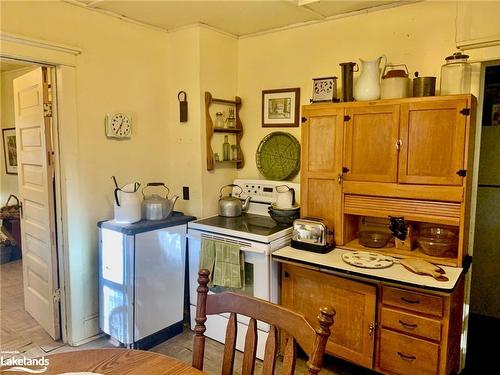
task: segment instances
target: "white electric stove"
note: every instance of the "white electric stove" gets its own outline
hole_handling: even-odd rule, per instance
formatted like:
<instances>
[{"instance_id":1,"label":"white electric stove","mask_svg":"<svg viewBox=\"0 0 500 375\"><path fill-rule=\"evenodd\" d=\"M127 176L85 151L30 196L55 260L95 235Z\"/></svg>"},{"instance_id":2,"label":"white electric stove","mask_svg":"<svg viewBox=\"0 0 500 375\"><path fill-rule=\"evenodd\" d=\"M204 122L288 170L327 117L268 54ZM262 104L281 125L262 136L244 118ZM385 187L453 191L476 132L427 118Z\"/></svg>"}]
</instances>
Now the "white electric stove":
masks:
<instances>
[{"instance_id":1,"label":"white electric stove","mask_svg":"<svg viewBox=\"0 0 500 375\"><path fill-rule=\"evenodd\" d=\"M245 264L245 286L241 289L231 290L278 304L278 289L279 277L277 263L271 261L271 253L290 244L292 232L292 225L277 224L268 214L268 208L270 204L276 201L276 186L285 185L294 189L297 203L300 199L300 185L284 181L254 180L238 179L233 182L242 188L241 199L251 196L250 204L248 210L240 216L231 218L216 216L204 218L188 223L188 237L191 328L195 328L195 321L197 295L196 291L199 266L199 258L202 239L210 239L239 245L244 254ZM208 316L205 335L220 342L224 342L227 323L229 318L228 314ZM258 336L257 357L263 359L265 344L269 327L266 323L258 322ZM237 349L242 351L249 319L239 315L238 324ZM210 293L218 293L229 289L216 286L210 289ZM239 192L238 188L234 188L234 193Z\"/></svg>"}]
</instances>

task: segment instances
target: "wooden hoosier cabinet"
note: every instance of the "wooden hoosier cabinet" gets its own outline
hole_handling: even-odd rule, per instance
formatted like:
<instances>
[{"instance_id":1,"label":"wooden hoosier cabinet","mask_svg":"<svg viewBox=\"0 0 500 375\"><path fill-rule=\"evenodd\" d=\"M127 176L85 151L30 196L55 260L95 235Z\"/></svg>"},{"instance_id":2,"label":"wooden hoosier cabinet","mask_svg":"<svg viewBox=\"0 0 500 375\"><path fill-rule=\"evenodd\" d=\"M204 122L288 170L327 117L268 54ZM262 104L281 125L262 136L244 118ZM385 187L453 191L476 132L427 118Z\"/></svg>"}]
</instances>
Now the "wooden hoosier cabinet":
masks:
<instances>
[{"instance_id":1,"label":"wooden hoosier cabinet","mask_svg":"<svg viewBox=\"0 0 500 375\"><path fill-rule=\"evenodd\" d=\"M273 258L281 263L281 304L305 314L313 323L320 305L332 305L337 312L326 352L363 366L387 374L448 374L459 369L465 277L469 262L467 256L474 128L475 98L470 94L343 103L303 105L302 119L301 216L322 218L334 232L336 247L330 254L315 254L289 248L273 252ZM358 234L361 230L388 230L388 216L402 217L414 232L428 225L444 226L458 235L457 245L453 250L438 256L430 256L415 244L412 249L397 247L392 242L380 249L367 248L359 243ZM357 267L348 268L339 258L340 254L354 250L372 251L398 258L419 258L442 266L454 279L442 284L429 276L414 275L397 263L388 270L364 271Z\"/></svg>"}]
</instances>

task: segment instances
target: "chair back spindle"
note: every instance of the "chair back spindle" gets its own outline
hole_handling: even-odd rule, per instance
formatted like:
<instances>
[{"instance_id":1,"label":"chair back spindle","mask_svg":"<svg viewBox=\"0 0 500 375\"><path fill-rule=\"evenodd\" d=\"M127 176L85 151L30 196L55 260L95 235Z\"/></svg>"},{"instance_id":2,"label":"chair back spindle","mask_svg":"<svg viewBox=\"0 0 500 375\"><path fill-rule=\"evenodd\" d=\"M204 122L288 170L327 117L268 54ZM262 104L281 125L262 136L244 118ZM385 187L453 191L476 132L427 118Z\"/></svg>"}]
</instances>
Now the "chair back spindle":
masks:
<instances>
[{"instance_id":1,"label":"chair back spindle","mask_svg":"<svg viewBox=\"0 0 500 375\"><path fill-rule=\"evenodd\" d=\"M294 375L297 355L297 344L301 346L309 358L307 362L308 374L317 374L321 368L324 354L335 312L332 308L326 307L321 308L318 317L319 327L316 331L302 315L278 305L273 304L259 299L230 292L208 295L209 270L201 269L198 274L197 302L195 334L193 341L193 355L192 366L203 371L205 336L207 315L230 313L230 318L227 326L222 368L222 375L229 375L233 374L237 332L237 314L245 315L250 318L245 340L241 375L254 375L257 344L257 320L271 324L266 343L262 371L262 375L273 375L275 369L279 343L278 336L278 328L286 333L288 338L285 346L282 370L283 375Z\"/></svg>"}]
</instances>

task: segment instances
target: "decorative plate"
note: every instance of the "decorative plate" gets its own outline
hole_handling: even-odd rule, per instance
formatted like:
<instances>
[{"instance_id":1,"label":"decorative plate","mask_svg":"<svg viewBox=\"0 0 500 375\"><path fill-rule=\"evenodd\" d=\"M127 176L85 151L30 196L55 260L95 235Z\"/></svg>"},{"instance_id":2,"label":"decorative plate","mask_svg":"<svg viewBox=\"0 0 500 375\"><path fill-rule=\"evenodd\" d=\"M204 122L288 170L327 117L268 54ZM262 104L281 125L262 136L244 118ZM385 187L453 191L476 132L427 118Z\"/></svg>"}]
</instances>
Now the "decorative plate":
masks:
<instances>
[{"instance_id":1,"label":"decorative plate","mask_svg":"<svg viewBox=\"0 0 500 375\"><path fill-rule=\"evenodd\" d=\"M359 251L344 253L342 256L343 261L349 264L357 267L368 268L376 268L374 269L386 268L392 266L394 262L391 258L375 253Z\"/></svg>"},{"instance_id":2,"label":"decorative plate","mask_svg":"<svg viewBox=\"0 0 500 375\"><path fill-rule=\"evenodd\" d=\"M261 174L268 179L273 180L282 180L293 177L300 170L300 142L292 135L285 132L273 132L264 137L258 147L256 154L256 161L257 167Z\"/></svg>"}]
</instances>

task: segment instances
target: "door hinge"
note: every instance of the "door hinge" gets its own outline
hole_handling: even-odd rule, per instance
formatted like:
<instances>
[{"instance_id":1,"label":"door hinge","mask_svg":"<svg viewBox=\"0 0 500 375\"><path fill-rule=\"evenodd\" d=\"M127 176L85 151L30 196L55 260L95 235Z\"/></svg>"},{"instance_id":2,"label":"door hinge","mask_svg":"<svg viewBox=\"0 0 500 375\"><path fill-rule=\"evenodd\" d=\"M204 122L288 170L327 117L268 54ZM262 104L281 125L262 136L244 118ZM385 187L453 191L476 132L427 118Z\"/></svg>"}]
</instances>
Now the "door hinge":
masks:
<instances>
[{"instance_id":1,"label":"door hinge","mask_svg":"<svg viewBox=\"0 0 500 375\"><path fill-rule=\"evenodd\" d=\"M301 122L303 123L307 121L307 118L305 117L301 117Z\"/></svg>"},{"instance_id":2,"label":"door hinge","mask_svg":"<svg viewBox=\"0 0 500 375\"><path fill-rule=\"evenodd\" d=\"M52 103L50 102L43 104L43 109L44 117L52 117Z\"/></svg>"},{"instance_id":3,"label":"door hinge","mask_svg":"<svg viewBox=\"0 0 500 375\"><path fill-rule=\"evenodd\" d=\"M460 112L461 114L465 116L469 116L470 114L470 108L463 108Z\"/></svg>"},{"instance_id":4,"label":"door hinge","mask_svg":"<svg viewBox=\"0 0 500 375\"><path fill-rule=\"evenodd\" d=\"M61 301L61 292L59 288L55 290L53 294L53 302L58 303Z\"/></svg>"},{"instance_id":5,"label":"door hinge","mask_svg":"<svg viewBox=\"0 0 500 375\"><path fill-rule=\"evenodd\" d=\"M461 177L465 177L467 173L467 171L465 170L458 170L456 173L457 175Z\"/></svg>"},{"instance_id":6,"label":"door hinge","mask_svg":"<svg viewBox=\"0 0 500 375\"><path fill-rule=\"evenodd\" d=\"M369 335L372 336L373 336L374 333L377 325L376 323L372 321L372 322L369 323Z\"/></svg>"},{"instance_id":7,"label":"door hinge","mask_svg":"<svg viewBox=\"0 0 500 375\"><path fill-rule=\"evenodd\" d=\"M350 120L352 118L348 115L344 115L344 122L346 122Z\"/></svg>"}]
</instances>

